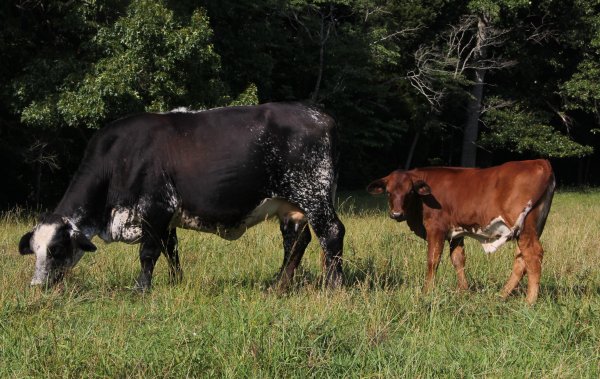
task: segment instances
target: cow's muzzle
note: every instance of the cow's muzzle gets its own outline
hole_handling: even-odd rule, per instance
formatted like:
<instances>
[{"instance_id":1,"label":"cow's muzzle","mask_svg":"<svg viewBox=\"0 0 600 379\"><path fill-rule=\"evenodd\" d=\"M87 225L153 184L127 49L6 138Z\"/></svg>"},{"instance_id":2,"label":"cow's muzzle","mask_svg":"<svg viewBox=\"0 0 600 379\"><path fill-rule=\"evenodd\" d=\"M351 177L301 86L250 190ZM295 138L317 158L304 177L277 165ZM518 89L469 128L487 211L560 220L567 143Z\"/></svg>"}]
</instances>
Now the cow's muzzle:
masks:
<instances>
[{"instance_id":1,"label":"cow's muzzle","mask_svg":"<svg viewBox=\"0 0 600 379\"><path fill-rule=\"evenodd\" d=\"M397 212L391 211L389 215L391 216L389 217L399 222L407 220L402 212Z\"/></svg>"},{"instance_id":2,"label":"cow's muzzle","mask_svg":"<svg viewBox=\"0 0 600 379\"><path fill-rule=\"evenodd\" d=\"M66 270L55 270L43 275L36 273L32 279L30 283L31 286L39 286L43 288L48 288L52 287L58 283L58 282L62 281L65 275Z\"/></svg>"}]
</instances>

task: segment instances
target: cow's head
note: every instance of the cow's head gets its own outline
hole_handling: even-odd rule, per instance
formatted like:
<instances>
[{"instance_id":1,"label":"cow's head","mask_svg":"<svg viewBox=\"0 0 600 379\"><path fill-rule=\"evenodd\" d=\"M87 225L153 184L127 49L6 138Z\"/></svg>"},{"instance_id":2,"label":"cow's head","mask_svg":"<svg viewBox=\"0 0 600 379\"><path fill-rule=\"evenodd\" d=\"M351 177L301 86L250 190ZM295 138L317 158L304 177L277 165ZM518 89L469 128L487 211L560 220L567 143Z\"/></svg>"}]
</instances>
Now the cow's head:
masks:
<instances>
[{"instance_id":1,"label":"cow's head","mask_svg":"<svg viewBox=\"0 0 600 379\"><path fill-rule=\"evenodd\" d=\"M367 186L367 191L374 195L387 193L389 198L390 213L390 217L400 222L406 220L407 200L414 195L417 196L427 196L431 194L431 189L425 181L412 178L410 174L404 171L396 170L389 175L383 178L374 181Z\"/></svg>"},{"instance_id":2,"label":"cow's head","mask_svg":"<svg viewBox=\"0 0 600 379\"><path fill-rule=\"evenodd\" d=\"M61 280L67 270L73 267L81 258L86 251L95 251L96 247L68 218L54 214L43 217L33 231L25 234L21 239L19 245L19 251L21 255L36 254L36 260L35 271L31 281L31 285L43 285L50 286Z\"/></svg>"}]
</instances>

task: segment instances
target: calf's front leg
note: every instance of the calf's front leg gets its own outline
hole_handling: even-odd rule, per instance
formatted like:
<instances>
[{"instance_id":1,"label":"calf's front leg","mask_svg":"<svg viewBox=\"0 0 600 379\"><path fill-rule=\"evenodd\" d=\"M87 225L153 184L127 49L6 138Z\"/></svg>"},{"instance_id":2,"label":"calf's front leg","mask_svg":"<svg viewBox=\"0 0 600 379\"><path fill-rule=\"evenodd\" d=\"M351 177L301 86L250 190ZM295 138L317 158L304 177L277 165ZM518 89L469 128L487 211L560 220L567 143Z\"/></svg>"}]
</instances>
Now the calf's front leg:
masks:
<instances>
[{"instance_id":1,"label":"calf's front leg","mask_svg":"<svg viewBox=\"0 0 600 379\"><path fill-rule=\"evenodd\" d=\"M439 264L442 253L445 240L443 234L437 233L430 233L428 230L427 237L428 248L427 267L427 272L424 285L423 292L426 293L430 291L433 288L434 284L435 275Z\"/></svg>"}]
</instances>

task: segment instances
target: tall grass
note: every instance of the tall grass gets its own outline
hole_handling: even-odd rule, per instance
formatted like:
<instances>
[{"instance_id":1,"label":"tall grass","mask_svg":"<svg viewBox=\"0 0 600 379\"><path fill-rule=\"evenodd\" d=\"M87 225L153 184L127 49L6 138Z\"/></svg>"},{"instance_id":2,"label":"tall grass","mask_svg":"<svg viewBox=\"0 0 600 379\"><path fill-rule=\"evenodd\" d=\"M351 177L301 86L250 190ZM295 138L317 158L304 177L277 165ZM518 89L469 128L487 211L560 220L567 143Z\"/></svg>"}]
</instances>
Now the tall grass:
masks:
<instances>
[{"instance_id":1,"label":"tall grass","mask_svg":"<svg viewBox=\"0 0 600 379\"><path fill-rule=\"evenodd\" d=\"M137 246L97 242L99 252L87 254L61 286L47 292L27 286L33 270L33 257L19 257L17 247L20 236L30 229L34 220L16 211L0 218L0 377L439 377L600 377L600 193L564 192L557 195L542 240L545 250L540 298L534 308L524 304L524 286L505 302L496 295L511 271L514 247L511 243L489 256L473 241L467 241L467 273L471 287L468 293L455 292L456 278L446 253L438 272L435 291L425 296L421 292L425 270L425 242L413 235L406 227L387 218L384 199L345 195L338 206L347 230L345 245L345 285L341 290L327 291L320 289L320 252L315 240L310 244L291 291L282 295L267 290L282 261L282 242L276 222L266 222L251 229L238 241L228 242L211 235L184 231L179 232L184 281L176 286L169 285L165 261L161 258L156 270L153 290L143 296L130 290L139 269Z\"/></svg>"}]
</instances>

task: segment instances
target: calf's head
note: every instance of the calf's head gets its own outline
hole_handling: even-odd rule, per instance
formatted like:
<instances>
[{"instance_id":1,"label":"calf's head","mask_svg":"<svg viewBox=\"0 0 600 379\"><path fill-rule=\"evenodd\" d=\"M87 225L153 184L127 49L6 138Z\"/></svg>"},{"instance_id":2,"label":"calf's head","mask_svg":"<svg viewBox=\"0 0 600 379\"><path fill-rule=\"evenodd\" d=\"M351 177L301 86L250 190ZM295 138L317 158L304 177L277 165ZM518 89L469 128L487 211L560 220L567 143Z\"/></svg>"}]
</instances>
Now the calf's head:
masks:
<instances>
[{"instance_id":1,"label":"calf's head","mask_svg":"<svg viewBox=\"0 0 600 379\"><path fill-rule=\"evenodd\" d=\"M86 251L95 251L96 247L71 221L64 217L55 214L51 214L42 218L40 222L32 231L25 234L21 239L19 245L19 251L21 255L36 254L35 271L31 281L31 285L43 285L50 286L61 280L67 270L73 267L81 258Z\"/></svg>"},{"instance_id":2,"label":"calf's head","mask_svg":"<svg viewBox=\"0 0 600 379\"><path fill-rule=\"evenodd\" d=\"M431 189L425 181L412 178L409 173L401 170L396 170L387 176L376 180L369 184L367 188L368 192L374 195L388 193L390 212L390 217L398 221L405 221L408 203L413 196L427 196L431 194Z\"/></svg>"}]
</instances>

